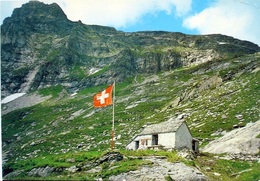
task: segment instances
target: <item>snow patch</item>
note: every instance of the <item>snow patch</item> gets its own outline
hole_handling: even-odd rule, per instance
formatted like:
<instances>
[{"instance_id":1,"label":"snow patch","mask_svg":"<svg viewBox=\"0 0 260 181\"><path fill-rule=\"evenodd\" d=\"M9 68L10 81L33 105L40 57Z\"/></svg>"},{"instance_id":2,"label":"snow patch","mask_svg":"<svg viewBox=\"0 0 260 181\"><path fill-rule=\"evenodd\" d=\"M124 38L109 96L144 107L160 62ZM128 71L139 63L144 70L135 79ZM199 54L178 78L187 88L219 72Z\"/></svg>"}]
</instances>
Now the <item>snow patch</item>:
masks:
<instances>
[{"instance_id":1,"label":"snow patch","mask_svg":"<svg viewBox=\"0 0 260 181\"><path fill-rule=\"evenodd\" d=\"M91 68L89 71L89 75L95 74L97 72L101 70L102 69L95 68Z\"/></svg>"},{"instance_id":2,"label":"snow patch","mask_svg":"<svg viewBox=\"0 0 260 181\"><path fill-rule=\"evenodd\" d=\"M70 95L72 97L78 94L77 92L74 93Z\"/></svg>"},{"instance_id":3,"label":"snow patch","mask_svg":"<svg viewBox=\"0 0 260 181\"><path fill-rule=\"evenodd\" d=\"M4 98L5 99L1 100L1 104L4 104L12 101L24 95L25 94L27 93L16 93L14 94L13 94Z\"/></svg>"},{"instance_id":4,"label":"snow patch","mask_svg":"<svg viewBox=\"0 0 260 181\"><path fill-rule=\"evenodd\" d=\"M225 44L229 44L226 42L218 42L218 44L222 45Z\"/></svg>"}]
</instances>

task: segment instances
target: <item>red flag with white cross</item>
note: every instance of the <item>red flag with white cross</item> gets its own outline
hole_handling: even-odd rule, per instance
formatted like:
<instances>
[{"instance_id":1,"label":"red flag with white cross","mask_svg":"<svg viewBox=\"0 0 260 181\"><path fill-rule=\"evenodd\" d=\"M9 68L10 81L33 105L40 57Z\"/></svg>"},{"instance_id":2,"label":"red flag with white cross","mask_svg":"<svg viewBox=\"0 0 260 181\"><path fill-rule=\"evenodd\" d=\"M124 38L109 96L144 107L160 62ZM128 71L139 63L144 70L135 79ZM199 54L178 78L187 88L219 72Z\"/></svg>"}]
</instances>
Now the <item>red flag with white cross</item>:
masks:
<instances>
[{"instance_id":1,"label":"red flag with white cross","mask_svg":"<svg viewBox=\"0 0 260 181\"><path fill-rule=\"evenodd\" d=\"M104 107L112 104L112 95L113 85L110 86L103 91L98 93L95 95L94 96L93 102L94 106L94 107L98 108L100 107Z\"/></svg>"}]
</instances>

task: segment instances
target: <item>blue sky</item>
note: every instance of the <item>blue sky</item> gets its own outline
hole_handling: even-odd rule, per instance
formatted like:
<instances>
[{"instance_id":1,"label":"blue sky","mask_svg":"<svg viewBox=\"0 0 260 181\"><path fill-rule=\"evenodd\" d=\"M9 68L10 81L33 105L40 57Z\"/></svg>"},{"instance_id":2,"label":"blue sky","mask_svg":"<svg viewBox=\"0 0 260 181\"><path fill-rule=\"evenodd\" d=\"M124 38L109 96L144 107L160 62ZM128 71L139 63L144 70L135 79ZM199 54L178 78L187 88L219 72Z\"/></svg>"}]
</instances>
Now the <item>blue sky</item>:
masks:
<instances>
[{"instance_id":1,"label":"blue sky","mask_svg":"<svg viewBox=\"0 0 260 181\"><path fill-rule=\"evenodd\" d=\"M84 24L95 24L115 27L117 30L121 30L126 32L145 31L153 31L158 30L174 32L180 32L188 34L209 34L218 33L228 35L243 40L248 40L260 45L260 23L259 19L260 15L260 0L42 0L42 2L49 4L55 2L59 4L70 20L75 21L81 20ZM19 7L29 0L1 0L1 25L4 18L11 16L13 9Z\"/></svg>"}]
</instances>

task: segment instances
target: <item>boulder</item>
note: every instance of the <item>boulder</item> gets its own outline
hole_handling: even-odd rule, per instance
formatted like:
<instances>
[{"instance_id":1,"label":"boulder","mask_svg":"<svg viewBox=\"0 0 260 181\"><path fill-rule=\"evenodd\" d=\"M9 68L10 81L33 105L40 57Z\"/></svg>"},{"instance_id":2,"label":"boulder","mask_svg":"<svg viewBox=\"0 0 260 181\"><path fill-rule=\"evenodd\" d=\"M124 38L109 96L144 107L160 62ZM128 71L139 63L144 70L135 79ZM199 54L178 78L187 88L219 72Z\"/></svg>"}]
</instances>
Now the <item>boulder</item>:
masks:
<instances>
[{"instance_id":1,"label":"boulder","mask_svg":"<svg viewBox=\"0 0 260 181\"><path fill-rule=\"evenodd\" d=\"M155 157L153 158L149 157L148 160L152 162L152 166L143 165L140 169L120 174L116 176L112 176L108 179L112 181L131 180L139 181L148 180L173 180L177 181L186 180L196 180L205 181L209 180L204 174L197 169L192 167L187 166L183 163L180 162L174 163L169 162L164 159L157 158Z\"/></svg>"},{"instance_id":2,"label":"boulder","mask_svg":"<svg viewBox=\"0 0 260 181\"><path fill-rule=\"evenodd\" d=\"M74 173L80 170L80 168L78 168L78 167L74 165L75 166L70 166L72 167L65 169L68 171Z\"/></svg>"},{"instance_id":3,"label":"boulder","mask_svg":"<svg viewBox=\"0 0 260 181\"><path fill-rule=\"evenodd\" d=\"M36 168L32 169L28 174L28 176L36 176L36 177L38 176L42 177L46 177L50 175L55 169L51 167L47 166L48 167L44 167Z\"/></svg>"},{"instance_id":4,"label":"boulder","mask_svg":"<svg viewBox=\"0 0 260 181\"><path fill-rule=\"evenodd\" d=\"M260 120L254 123L248 123L245 127L241 128L238 128L227 133L224 136L217 139L211 142L203 148L202 147L202 152L207 152L217 154L227 153L230 154L245 154L245 155L249 154L254 155L259 153L260 143L260 139L258 136L260 133Z\"/></svg>"}]
</instances>

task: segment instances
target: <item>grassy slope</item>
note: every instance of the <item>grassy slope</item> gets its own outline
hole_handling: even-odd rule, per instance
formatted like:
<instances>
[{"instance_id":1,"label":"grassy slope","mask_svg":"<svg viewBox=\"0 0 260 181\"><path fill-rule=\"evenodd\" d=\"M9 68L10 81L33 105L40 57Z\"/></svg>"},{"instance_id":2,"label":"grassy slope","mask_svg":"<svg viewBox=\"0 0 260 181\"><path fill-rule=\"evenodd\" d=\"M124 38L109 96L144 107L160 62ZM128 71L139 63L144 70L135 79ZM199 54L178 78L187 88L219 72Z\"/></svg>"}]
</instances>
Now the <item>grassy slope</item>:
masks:
<instances>
[{"instance_id":1,"label":"grassy slope","mask_svg":"<svg viewBox=\"0 0 260 181\"><path fill-rule=\"evenodd\" d=\"M259 82L260 78L260 72L251 70L259 66L260 55L256 54L234 59L221 60L200 65L195 67L183 68L149 77L141 75L134 77L116 85L116 109L115 121L116 135L121 135L117 148L123 150L125 146L134 135L139 132L142 125L164 121L173 116L185 113L187 122L190 126L193 136L200 138L203 145L215 137L210 135L218 130L231 130L234 124L245 124L259 120L260 88ZM58 167L68 167L75 164L67 163L65 157L79 159L78 164L87 162L89 155L93 153L100 155L109 149L109 144L112 114L112 107L94 109L92 105L92 96L106 87L102 86L83 89L76 95L72 97L60 86L40 90L39 94L46 95L52 94L54 98L32 107L14 111L2 117L3 147L4 152L9 151L8 161L4 168L16 170L29 170L35 167L49 166ZM203 167L205 162L214 168L207 174L214 179L213 172L221 172L223 179L253 180L260 177L256 171L260 164L235 161L214 160L213 156L205 156L193 163ZM206 88L202 90L203 84L213 76L218 76L222 78L223 82L215 85L211 84ZM231 175L249 168L253 169L242 174L237 178ZM172 101L179 97L183 98L177 106L170 106ZM239 114L244 115L242 123L234 116ZM143 164L136 161L126 163L128 167L133 167L128 165ZM224 165L230 166L231 172L225 172ZM82 178L81 173L77 173L71 178ZM184 92L189 93L190 97L184 96ZM208 163L213 159L214 163ZM107 177L110 173L105 172Z\"/></svg>"}]
</instances>

